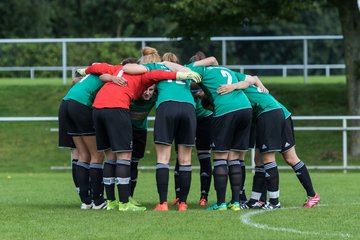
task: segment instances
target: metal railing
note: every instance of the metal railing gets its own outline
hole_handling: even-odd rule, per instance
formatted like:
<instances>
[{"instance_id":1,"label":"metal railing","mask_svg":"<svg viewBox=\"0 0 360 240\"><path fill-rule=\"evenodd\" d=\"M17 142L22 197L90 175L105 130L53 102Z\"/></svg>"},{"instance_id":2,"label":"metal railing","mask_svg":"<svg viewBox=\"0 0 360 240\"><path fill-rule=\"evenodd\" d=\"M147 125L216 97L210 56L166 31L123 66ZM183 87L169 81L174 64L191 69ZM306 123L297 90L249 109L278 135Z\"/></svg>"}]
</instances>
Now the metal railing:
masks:
<instances>
[{"instance_id":1,"label":"metal railing","mask_svg":"<svg viewBox=\"0 0 360 240\"><path fill-rule=\"evenodd\" d=\"M303 47L303 60L302 64L292 65L244 65L234 65L240 69L283 69L283 76L287 76L287 69L303 69L304 82L307 83L309 69L325 69L326 76L330 76L330 69L341 69L345 68L345 64L308 64L308 41L321 40L339 40L343 39L343 36L337 35L320 35L318 36L259 36L237 37L238 36L230 37L212 37L209 39L213 42L221 42L221 65L227 66L227 42L234 41L302 41ZM55 39L51 38L43 39L0 39L0 44L15 43L57 43L62 45L62 66L38 67L19 67L21 66L13 67L0 67L0 71L11 71L9 70L18 71L30 71L30 77L34 77L35 70L43 70L47 69L51 71L62 71L63 84L66 84L67 78L67 72L70 70L74 71L74 67L69 67L67 64L67 43L74 43L105 42L136 42L141 43L141 47L145 47L148 42L158 42L181 41L181 38L162 38L156 37L154 38L63 38Z\"/></svg>"},{"instance_id":2,"label":"metal railing","mask_svg":"<svg viewBox=\"0 0 360 240\"><path fill-rule=\"evenodd\" d=\"M360 120L360 116L294 116L291 118L295 121L304 120L306 121L311 120L321 121L322 120L328 120L341 121L341 126L300 126L294 127L295 131L342 131L342 166L308 166L309 169L313 169L332 170L330 169L338 170L342 170L345 172L352 169L360 169L360 166L354 166L348 165L348 150L347 152L348 145L348 141L347 139L349 131L360 131L360 127L352 127L348 126L348 121L355 120ZM58 117L0 117L0 122L15 122L44 121L58 121ZM289 169L289 166L279 166L280 169ZM154 121L155 117L152 116L147 118L150 121ZM252 170L255 166L253 160L252 162ZM254 153L252 150L252 159L254 159ZM51 131L58 131L54 127ZM149 128L148 131L153 131L153 128Z\"/></svg>"}]
</instances>

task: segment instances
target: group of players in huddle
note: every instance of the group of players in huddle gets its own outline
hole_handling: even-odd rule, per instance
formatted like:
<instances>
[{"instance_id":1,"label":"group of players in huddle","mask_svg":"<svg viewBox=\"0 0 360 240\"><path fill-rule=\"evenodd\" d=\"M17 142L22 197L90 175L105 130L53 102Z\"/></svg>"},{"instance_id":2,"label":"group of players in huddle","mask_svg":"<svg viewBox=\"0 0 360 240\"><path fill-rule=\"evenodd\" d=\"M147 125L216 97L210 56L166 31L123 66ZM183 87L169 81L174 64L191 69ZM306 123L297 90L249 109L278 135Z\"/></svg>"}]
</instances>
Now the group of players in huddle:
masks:
<instances>
[{"instance_id":1,"label":"group of players in huddle","mask_svg":"<svg viewBox=\"0 0 360 240\"><path fill-rule=\"evenodd\" d=\"M320 202L320 197L314 190L309 173L305 165L298 157L295 150L294 130L290 112L270 94L258 77L247 75L219 66L215 57L207 57L201 52L196 53L185 66L178 64L177 56L172 53L165 53L161 59L156 49L145 46L140 59L127 58L119 65L110 65L106 63L96 63L84 69L76 70L82 77L75 79L74 84L63 99L59 111L59 146L73 149L73 178L81 199L81 209L117 209L121 211L146 211L145 207L140 205L133 197L137 181L139 159L144 157L148 129L147 117L152 108L156 107L154 138L156 153L156 181L159 201L153 210L160 211L169 211L168 203L169 163L171 155L171 146L175 140L177 159L174 173L176 197L171 203L180 211L188 210L187 199L191 183L192 168L191 153L195 145L200 166L200 177L201 193L199 205L206 206L208 210L230 210L237 211L242 208L263 209L276 209L281 207L279 200L279 174L274 153L280 152L283 158L294 170L307 195L304 207L310 208ZM255 171L250 199L246 198L244 187L246 173L244 160L247 149L255 147ZM208 204L208 195L213 178L217 201L212 204ZM226 202L226 193L228 178L231 189L231 200ZM214 157L211 163L211 151ZM118 200L115 192L117 186Z\"/></svg>"}]
</instances>

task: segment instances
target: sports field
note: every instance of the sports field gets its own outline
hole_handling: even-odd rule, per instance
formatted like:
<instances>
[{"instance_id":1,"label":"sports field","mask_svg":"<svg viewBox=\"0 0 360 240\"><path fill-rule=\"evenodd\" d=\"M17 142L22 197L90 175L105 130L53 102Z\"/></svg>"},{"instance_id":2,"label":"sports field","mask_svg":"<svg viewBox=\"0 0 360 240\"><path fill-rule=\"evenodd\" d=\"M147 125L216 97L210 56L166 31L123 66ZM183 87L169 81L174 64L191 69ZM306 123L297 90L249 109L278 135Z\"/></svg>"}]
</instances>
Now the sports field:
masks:
<instances>
[{"instance_id":1,"label":"sports field","mask_svg":"<svg viewBox=\"0 0 360 240\"><path fill-rule=\"evenodd\" d=\"M155 239L159 240L164 239L360 239L360 234L358 230L360 215L359 192L358 184L360 177L359 173L321 172L311 172L315 188L321 195L321 204L312 209L305 209L301 207L305 194L294 173L287 171L280 172L281 203L283 208L278 210L243 210L239 212L227 211L208 211L197 205L199 184L198 172L193 172L193 183L189 197L189 210L185 212L176 212L175 207L171 207L169 212L156 212L152 211L138 212L126 212L99 210L80 210L78 197L74 189L69 171L65 172L41 173L34 174L24 173L0 173L0 184L1 188L0 201L1 210L0 219L0 239ZM155 184L155 176L153 171L141 171L135 197L150 210L158 199ZM169 200L174 197L172 180L169 189ZM251 177L248 171L247 189L250 190ZM211 188L210 197L210 202L214 201L215 193Z\"/></svg>"}]
</instances>

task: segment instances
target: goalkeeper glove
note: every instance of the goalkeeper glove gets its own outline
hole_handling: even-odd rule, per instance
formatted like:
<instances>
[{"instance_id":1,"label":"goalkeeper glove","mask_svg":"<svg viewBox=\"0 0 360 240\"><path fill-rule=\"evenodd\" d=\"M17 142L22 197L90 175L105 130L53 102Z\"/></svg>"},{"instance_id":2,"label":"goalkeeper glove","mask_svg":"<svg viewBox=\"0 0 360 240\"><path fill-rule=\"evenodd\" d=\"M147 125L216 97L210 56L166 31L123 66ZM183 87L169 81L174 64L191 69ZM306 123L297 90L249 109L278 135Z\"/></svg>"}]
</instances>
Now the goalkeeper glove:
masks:
<instances>
[{"instance_id":1,"label":"goalkeeper glove","mask_svg":"<svg viewBox=\"0 0 360 240\"><path fill-rule=\"evenodd\" d=\"M76 72L78 74L81 76L85 76L86 74L85 70L87 69L85 68L80 68L82 69L77 69Z\"/></svg>"},{"instance_id":2,"label":"goalkeeper glove","mask_svg":"<svg viewBox=\"0 0 360 240\"><path fill-rule=\"evenodd\" d=\"M200 74L199 74L195 72L191 71L189 72L177 72L176 75L176 80L183 80L190 79L195 82L197 83L201 82L202 78Z\"/></svg>"}]
</instances>

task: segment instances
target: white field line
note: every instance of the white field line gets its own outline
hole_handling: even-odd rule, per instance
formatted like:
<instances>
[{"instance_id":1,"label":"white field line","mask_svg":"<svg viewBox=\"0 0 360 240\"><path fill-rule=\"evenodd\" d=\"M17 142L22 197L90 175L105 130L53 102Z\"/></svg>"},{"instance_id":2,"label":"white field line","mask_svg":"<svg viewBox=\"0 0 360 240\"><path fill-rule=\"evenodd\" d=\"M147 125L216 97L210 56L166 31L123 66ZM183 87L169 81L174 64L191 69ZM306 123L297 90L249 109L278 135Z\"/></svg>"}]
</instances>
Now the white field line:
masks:
<instances>
[{"instance_id":1,"label":"white field line","mask_svg":"<svg viewBox=\"0 0 360 240\"><path fill-rule=\"evenodd\" d=\"M241 215L240 218L241 222L249 226L256 228L265 230L269 230L283 232L300 234L305 235L322 235L339 237L344 238L350 238L352 234L344 233L333 233L319 232L315 232L303 231L295 229L282 227L272 227L265 224L263 224L257 223L251 220L252 215L253 216L271 212L272 211L278 211L296 209L299 207L292 207L290 208L284 208L273 210L260 210L252 211L248 213ZM323 206L327 206L325 205L320 205Z\"/></svg>"}]
</instances>

